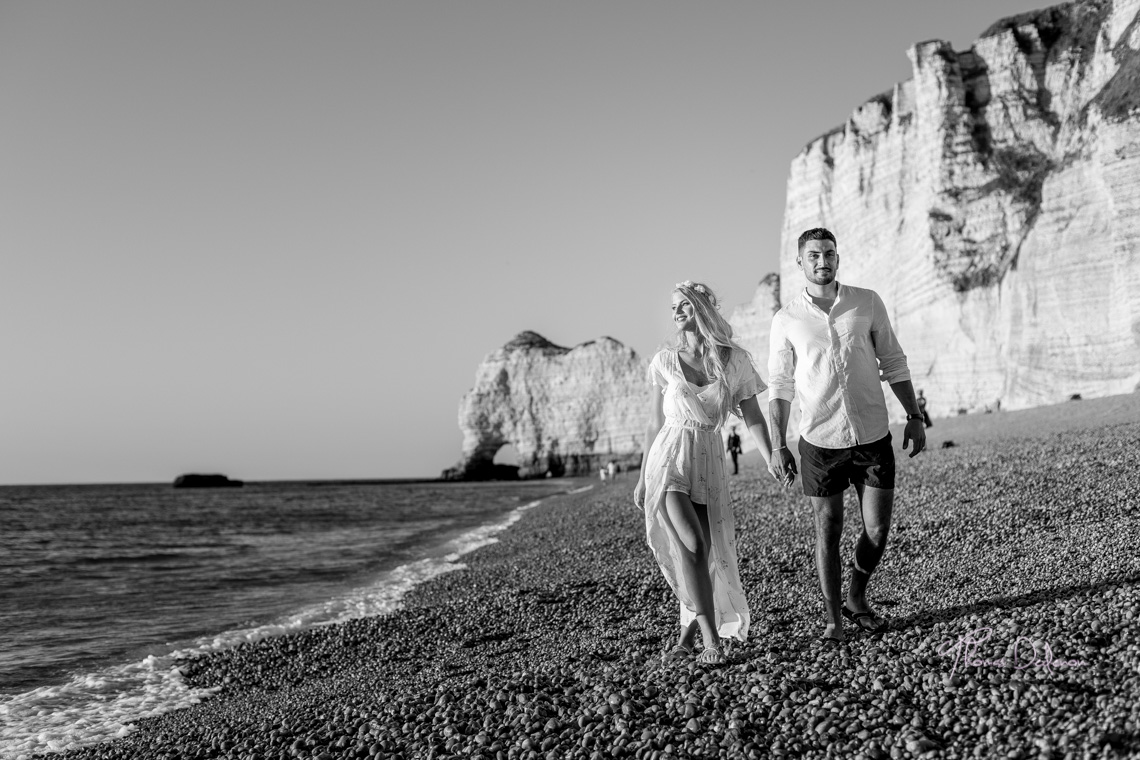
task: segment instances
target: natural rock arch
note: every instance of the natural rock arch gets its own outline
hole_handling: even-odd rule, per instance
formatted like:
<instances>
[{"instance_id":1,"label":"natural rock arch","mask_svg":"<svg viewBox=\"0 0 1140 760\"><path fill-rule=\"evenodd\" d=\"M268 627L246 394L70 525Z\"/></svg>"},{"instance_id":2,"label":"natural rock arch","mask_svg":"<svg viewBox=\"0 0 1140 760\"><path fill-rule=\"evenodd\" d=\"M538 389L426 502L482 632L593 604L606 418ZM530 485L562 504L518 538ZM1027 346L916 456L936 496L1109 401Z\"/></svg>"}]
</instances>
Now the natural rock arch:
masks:
<instances>
[{"instance_id":1,"label":"natural rock arch","mask_svg":"<svg viewBox=\"0 0 1140 760\"><path fill-rule=\"evenodd\" d=\"M443 474L445 478L476 479L495 477L494 457L503 445L512 445L518 454L519 478L587 474L612 459L624 467L639 464L649 389L645 376L645 364L632 349L607 336L569 348L558 346L537 333L525 331L485 358L476 373L476 384L460 403L459 424L464 436L462 460Z\"/></svg>"},{"instance_id":2,"label":"natural rock arch","mask_svg":"<svg viewBox=\"0 0 1140 760\"><path fill-rule=\"evenodd\" d=\"M504 443L496 452L493 458L494 464L508 466L518 466L519 462L518 452L513 445L509 443Z\"/></svg>"}]
</instances>

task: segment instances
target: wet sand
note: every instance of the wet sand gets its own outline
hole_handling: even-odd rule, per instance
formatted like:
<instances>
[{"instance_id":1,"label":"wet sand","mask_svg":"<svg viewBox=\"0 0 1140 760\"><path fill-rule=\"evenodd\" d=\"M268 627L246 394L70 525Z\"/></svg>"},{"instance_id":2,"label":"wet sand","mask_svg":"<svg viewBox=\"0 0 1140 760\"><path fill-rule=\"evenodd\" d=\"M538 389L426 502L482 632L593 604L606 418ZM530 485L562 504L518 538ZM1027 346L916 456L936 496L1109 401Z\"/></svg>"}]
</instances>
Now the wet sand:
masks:
<instances>
[{"instance_id":1,"label":"wet sand","mask_svg":"<svg viewBox=\"0 0 1140 760\"><path fill-rule=\"evenodd\" d=\"M324 758L894 757L1036 757L1135 756L1140 745L1140 393L1029 410L935 420L927 452L912 461L901 454L896 508L888 552L868 591L871 603L892 625L876 637L847 626L848 644L832 650L818 644L824 616L813 560L814 531L804 496L777 488L751 453L732 483L742 578L752 609L752 634L723 667L660 666L660 654L675 638L677 607L644 541L642 514L632 505L633 474L580 494L551 498L531 510L496 543L466 556L467 569L441 576L414 590L398 613L260 642L184 664L194 686L221 687L219 695L192 708L143 721L130 737L67 754L76 758ZM860 519L850 497L842 551L848 560Z\"/></svg>"}]
</instances>

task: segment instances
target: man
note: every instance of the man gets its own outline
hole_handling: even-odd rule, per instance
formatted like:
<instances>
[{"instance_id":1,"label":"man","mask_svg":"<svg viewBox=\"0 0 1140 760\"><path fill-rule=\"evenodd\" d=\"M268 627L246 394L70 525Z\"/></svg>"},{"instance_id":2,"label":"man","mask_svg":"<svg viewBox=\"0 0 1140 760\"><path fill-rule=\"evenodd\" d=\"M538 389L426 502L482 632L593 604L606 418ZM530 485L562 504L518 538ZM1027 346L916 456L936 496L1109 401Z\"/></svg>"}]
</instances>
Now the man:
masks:
<instances>
[{"instance_id":1,"label":"man","mask_svg":"<svg viewBox=\"0 0 1140 760\"><path fill-rule=\"evenodd\" d=\"M923 419L924 427L927 428L931 427L933 423L927 409L927 402L922 388L917 391L917 402Z\"/></svg>"},{"instance_id":2,"label":"man","mask_svg":"<svg viewBox=\"0 0 1140 760\"><path fill-rule=\"evenodd\" d=\"M742 452L741 438L736 431L736 427L732 425L727 441L727 452L730 454L734 468L733 473L734 475L738 474L738 457Z\"/></svg>"},{"instance_id":3,"label":"man","mask_svg":"<svg viewBox=\"0 0 1140 760\"><path fill-rule=\"evenodd\" d=\"M799 394L801 411L799 451L804 494L810 498L816 525L816 563L828 619L822 640L833 647L844 640L841 614L865 631L880 633L887 625L869 606L866 597L867 582L884 554L892 511L895 467L885 399L879 379L888 383L908 414L902 448L913 442L911 458L925 447L925 428L910 378L906 357L892 330L884 304L875 291L840 284L836 279L840 260L834 235L823 227L805 231L799 238L797 262L807 281L805 289L773 317L769 363L770 407L773 447L769 472L788 487L798 473L795 459L785 445L792 398ZM844 491L853 483L860 501L863 530L855 545L850 585L844 602L839 599L841 580L838 543L842 532Z\"/></svg>"}]
</instances>

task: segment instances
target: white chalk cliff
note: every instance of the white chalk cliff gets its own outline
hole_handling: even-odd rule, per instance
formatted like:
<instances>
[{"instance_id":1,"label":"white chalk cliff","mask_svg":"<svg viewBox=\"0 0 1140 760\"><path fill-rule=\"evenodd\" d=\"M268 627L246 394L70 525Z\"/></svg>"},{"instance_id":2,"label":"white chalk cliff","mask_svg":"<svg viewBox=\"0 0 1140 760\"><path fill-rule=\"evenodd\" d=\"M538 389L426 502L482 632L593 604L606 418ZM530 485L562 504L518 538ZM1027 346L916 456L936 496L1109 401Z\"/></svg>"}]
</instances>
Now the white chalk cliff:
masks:
<instances>
[{"instance_id":1,"label":"white chalk cliff","mask_svg":"<svg viewBox=\"0 0 1140 760\"><path fill-rule=\"evenodd\" d=\"M780 309L780 276L774 273L766 275L760 282L751 302L738 306L725 317L733 329L733 337L740 345L751 353L755 365L763 377L767 378L766 364L769 351L769 339L772 316Z\"/></svg>"},{"instance_id":2,"label":"white chalk cliff","mask_svg":"<svg viewBox=\"0 0 1140 760\"><path fill-rule=\"evenodd\" d=\"M525 331L485 358L477 370L475 386L460 402L459 424L464 436L462 458L456 467L445 472L443 477L471 479L493 476L493 459L500 448L509 443L517 451L520 477L560 476L589 473L613 459L624 468L639 463L651 387L646 380L646 363L631 349L608 336L570 348L555 345L534 332Z\"/></svg>"},{"instance_id":3,"label":"white chalk cliff","mask_svg":"<svg viewBox=\"0 0 1140 760\"><path fill-rule=\"evenodd\" d=\"M925 389L935 415L997 407L1016 408L1058 402L1078 393L1086 397L1134 391L1140 377L1140 0L1087 0L999 21L964 53L940 41L919 43L909 51L914 77L859 107L842 127L811 142L791 164L781 251L782 302L800 292L804 278L795 265L797 237L804 229L825 225L839 238L840 282L876 289L883 297L908 358L916 387Z\"/></svg>"},{"instance_id":4,"label":"white chalk cliff","mask_svg":"<svg viewBox=\"0 0 1140 760\"><path fill-rule=\"evenodd\" d=\"M909 51L914 77L859 107L843 126L811 142L791 163L782 236L780 272L763 278L753 301L728 316L738 340L751 351L765 380L771 315L804 287L795 262L797 238L808 227L827 226L839 237L840 281L880 292L908 358L915 386L925 390L933 415L1054 403L1076 394L1089 397L1134 391L1140 381L1140 0L1083 0L997 22L968 51L956 52L945 42L922 42ZM630 349L607 337L568 350L527 331L485 359L460 409L464 457L448 477L488 477L498 448L509 443L518 451L521 477L590 472L611 457L626 465L638 462L650 386L644 380L644 362ZM902 411L888 394L897 421Z\"/></svg>"}]
</instances>

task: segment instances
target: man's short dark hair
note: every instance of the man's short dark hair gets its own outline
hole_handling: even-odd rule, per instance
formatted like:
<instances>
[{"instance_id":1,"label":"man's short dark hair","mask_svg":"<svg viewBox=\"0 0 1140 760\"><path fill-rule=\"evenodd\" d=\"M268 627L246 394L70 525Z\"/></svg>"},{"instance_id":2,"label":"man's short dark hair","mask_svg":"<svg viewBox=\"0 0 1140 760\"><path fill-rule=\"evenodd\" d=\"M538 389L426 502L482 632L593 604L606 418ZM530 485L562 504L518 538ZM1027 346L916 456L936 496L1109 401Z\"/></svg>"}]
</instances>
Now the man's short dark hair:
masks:
<instances>
[{"instance_id":1,"label":"man's short dark hair","mask_svg":"<svg viewBox=\"0 0 1140 760\"><path fill-rule=\"evenodd\" d=\"M819 227L806 230L800 236L798 240L798 250L801 254L807 242L813 240L828 240L837 246L837 242L833 233L825 228Z\"/></svg>"}]
</instances>

